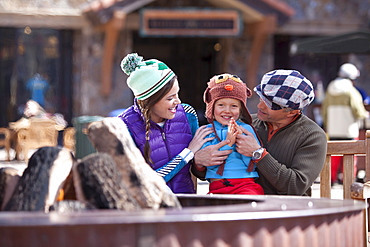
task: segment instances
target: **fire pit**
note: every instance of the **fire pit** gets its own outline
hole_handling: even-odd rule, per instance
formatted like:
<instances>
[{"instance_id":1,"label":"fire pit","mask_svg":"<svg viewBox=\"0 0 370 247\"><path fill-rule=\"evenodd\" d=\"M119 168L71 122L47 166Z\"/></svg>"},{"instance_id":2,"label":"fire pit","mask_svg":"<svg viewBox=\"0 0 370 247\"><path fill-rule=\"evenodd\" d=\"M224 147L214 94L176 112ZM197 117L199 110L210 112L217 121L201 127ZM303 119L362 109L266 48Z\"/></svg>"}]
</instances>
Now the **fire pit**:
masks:
<instances>
[{"instance_id":1,"label":"fire pit","mask_svg":"<svg viewBox=\"0 0 370 247\"><path fill-rule=\"evenodd\" d=\"M143 210L135 212L127 212L115 210L101 210L62 214L53 212L47 214L39 212L0 212L0 246L40 246L107 246L111 247L118 246L260 246L362 246L365 237L363 229L365 204L359 201L345 200L334 200L322 198L279 196L191 195L177 195L184 209Z\"/></svg>"}]
</instances>

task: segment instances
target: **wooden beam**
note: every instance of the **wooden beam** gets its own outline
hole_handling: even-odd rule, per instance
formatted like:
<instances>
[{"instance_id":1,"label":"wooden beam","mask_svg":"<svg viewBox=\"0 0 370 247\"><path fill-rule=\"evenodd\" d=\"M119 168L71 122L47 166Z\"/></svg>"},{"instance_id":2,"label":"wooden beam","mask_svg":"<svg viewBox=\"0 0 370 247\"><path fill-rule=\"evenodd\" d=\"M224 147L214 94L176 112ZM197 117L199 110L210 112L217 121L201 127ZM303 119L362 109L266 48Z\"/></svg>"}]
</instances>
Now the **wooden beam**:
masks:
<instances>
[{"instance_id":1,"label":"wooden beam","mask_svg":"<svg viewBox=\"0 0 370 247\"><path fill-rule=\"evenodd\" d=\"M367 148L366 143L367 140L349 140L345 142L335 141L328 141L330 144L327 149L327 154L334 155L358 154L362 154L362 155L366 154L367 150L365 149ZM356 149L356 152L352 151Z\"/></svg>"},{"instance_id":2,"label":"wooden beam","mask_svg":"<svg viewBox=\"0 0 370 247\"><path fill-rule=\"evenodd\" d=\"M107 97L109 96L111 91L112 85L112 71L114 56L117 44L118 37L120 31L124 25L126 17L125 13L119 12L121 13L115 13L112 19L108 23L104 25L105 36L104 45L104 50L102 63L101 68L101 92L102 96Z\"/></svg>"},{"instance_id":3,"label":"wooden beam","mask_svg":"<svg viewBox=\"0 0 370 247\"><path fill-rule=\"evenodd\" d=\"M250 24L248 27L248 31L252 38L252 46L250 52L249 61L247 65L247 73L246 78L250 88L256 87L257 83L257 73L259 65L262 52L268 38L275 30L277 25L275 16L270 15L264 17L262 21L254 24Z\"/></svg>"},{"instance_id":4,"label":"wooden beam","mask_svg":"<svg viewBox=\"0 0 370 247\"><path fill-rule=\"evenodd\" d=\"M2 27L9 27L20 28L28 26L32 28L40 28L63 29L70 29L79 30L85 28L89 25L88 21L82 16L78 14L66 14L50 13L36 13L38 12L30 13L25 11L25 13L8 13L0 12L0 22Z\"/></svg>"}]
</instances>

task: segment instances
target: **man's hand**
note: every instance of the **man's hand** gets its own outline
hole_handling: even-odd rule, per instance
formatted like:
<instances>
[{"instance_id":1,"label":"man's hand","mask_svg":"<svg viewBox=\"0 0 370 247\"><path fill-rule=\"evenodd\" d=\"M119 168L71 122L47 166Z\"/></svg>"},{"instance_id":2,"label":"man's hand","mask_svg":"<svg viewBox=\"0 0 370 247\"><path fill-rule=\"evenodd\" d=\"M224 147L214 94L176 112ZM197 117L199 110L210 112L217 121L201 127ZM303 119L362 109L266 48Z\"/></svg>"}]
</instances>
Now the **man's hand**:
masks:
<instances>
[{"instance_id":1,"label":"man's hand","mask_svg":"<svg viewBox=\"0 0 370 247\"><path fill-rule=\"evenodd\" d=\"M194 161L197 166L208 166L221 165L223 162L228 156L232 151L233 150L227 150L219 151L220 148L224 146L229 144L229 140L225 140L217 144L205 147L205 148L200 150L195 153Z\"/></svg>"},{"instance_id":2,"label":"man's hand","mask_svg":"<svg viewBox=\"0 0 370 247\"><path fill-rule=\"evenodd\" d=\"M253 134L244 128L242 127L240 127L240 128L244 134L238 134L236 137L236 148L237 152L245 156L251 157L253 152L260 148L261 147L258 143L256 139Z\"/></svg>"}]
</instances>

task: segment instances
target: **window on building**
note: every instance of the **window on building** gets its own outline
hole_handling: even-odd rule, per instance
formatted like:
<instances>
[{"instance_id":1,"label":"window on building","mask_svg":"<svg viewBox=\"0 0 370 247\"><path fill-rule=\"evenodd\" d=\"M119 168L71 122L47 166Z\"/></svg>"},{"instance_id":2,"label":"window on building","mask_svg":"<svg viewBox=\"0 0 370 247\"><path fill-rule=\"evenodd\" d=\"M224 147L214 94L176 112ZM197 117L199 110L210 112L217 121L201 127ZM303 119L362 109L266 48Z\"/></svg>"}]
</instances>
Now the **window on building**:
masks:
<instances>
[{"instance_id":1,"label":"window on building","mask_svg":"<svg viewBox=\"0 0 370 247\"><path fill-rule=\"evenodd\" d=\"M0 126L7 126L9 122L15 121L22 117L24 105L29 99L33 99L42 105L47 112L52 113L61 113L70 123L72 104L72 31L65 30L43 29L34 29L30 27L16 29L14 28L0 28L0 70L0 109L2 114L0 114Z\"/></svg>"}]
</instances>

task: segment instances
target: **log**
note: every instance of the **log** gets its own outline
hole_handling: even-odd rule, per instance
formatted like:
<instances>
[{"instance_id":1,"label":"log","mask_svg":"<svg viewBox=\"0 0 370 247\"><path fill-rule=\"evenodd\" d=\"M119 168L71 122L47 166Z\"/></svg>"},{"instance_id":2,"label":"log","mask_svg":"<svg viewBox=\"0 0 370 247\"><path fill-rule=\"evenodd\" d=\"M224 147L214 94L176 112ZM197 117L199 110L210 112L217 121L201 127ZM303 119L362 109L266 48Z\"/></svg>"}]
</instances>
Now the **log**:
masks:
<instances>
[{"instance_id":1,"label":"log","mask_svg":"<svg viewBox=\"0 0 370 247\"><path fill-rule=\"evenodd\" d=\"M0 208L2 211L9 200L19 180L22 175L22 171L13 167L4 167L0 169Z\"/></svg>"},{"instance_id":2,"label":"log","mask_svg":"<svg viewBox=\"0 0 370 247\"><path fill-rule=\"evenodd\" d=\"M73 178L76 194L78 201L86 205L92 206L98 209L117 209L127 211L133 211L141 208L138 202L132 196L127 187L122 182L122 177L113 159L109 154L103 153L94 153L83 157L73 168Z\"/></svg>"},{"instance_id":3,"label":"log","mask_svg":"<svg viewBox=\"0 0 370 247\"><path fill-rule=\"evenodd\" d=\"M75 160L69 149L58 147L41 147L31 157L25 170L19 180L9 201L4 208L5 211L42 211L46 213L49 212L49 208L55 203L61 189L65 180L71 172L72 166Z\"/></svg>"},{"instance_id":4,"label":"log","mask_svg":"<svg viewBox=\"0 0 370 247\"><path fill-rule=\"evenodd\" d=\"M132 195L143 208L147 208L158 209L162 207L181 208L181 206L175 194L168 187L162 177L159 176L146 162L140 151L136 146L126 126L122 120L118 118L113 117L111 118L104 118L103 120L90 123L88 127L88 136L94 147L98 152L107 153L113 158L122 176L122 180L129 190Z\"/></svg>"}]
</instances>

